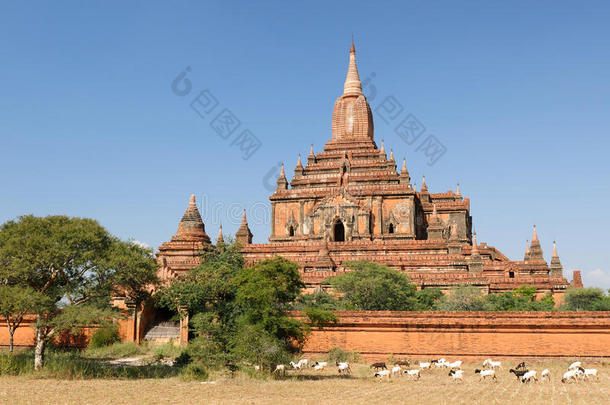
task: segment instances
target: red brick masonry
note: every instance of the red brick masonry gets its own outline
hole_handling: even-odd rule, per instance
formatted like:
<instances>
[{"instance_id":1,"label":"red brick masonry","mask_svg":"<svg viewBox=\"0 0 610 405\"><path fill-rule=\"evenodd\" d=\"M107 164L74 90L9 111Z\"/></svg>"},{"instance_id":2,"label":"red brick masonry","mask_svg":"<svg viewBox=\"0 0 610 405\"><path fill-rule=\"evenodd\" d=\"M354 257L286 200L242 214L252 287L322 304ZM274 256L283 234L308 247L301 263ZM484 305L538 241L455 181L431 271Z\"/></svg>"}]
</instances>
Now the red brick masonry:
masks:
<instances>
[{"instance_id":1,"label":"red brick masonry","mask_svg":"<svg viewBox=\"0 0 610 405\"><path fill-rule=\"evenodd\" d=\"M339 323L321 330L314 328L304 347L305 353L324 353L333 347L339 346L344 349L358 352L366 359L386 359L389 355L422 357L447 356L457 356L461 358L525 356L592 357L610 357L610 312L403 312L381 311L336 311ZM293 316L302 319L302 314L294 311Z\"/></svg>"}]
</instances>

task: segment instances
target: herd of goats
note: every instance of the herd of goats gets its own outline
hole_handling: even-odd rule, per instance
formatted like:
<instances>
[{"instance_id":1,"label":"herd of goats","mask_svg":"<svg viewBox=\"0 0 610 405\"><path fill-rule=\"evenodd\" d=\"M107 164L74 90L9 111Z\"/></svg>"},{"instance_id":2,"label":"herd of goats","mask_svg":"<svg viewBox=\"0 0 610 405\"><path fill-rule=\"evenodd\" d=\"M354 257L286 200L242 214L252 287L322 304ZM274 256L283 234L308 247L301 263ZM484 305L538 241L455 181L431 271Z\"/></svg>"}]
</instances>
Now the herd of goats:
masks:
<instances>
[{"instance_id":1,"label":"herd of goats","mask_svg":"<svg viewBox=\"0 0 610 405\"><path fill-rule=\"evenodd\" d=\"M369 368L374 369L374 377L381 381L395 377L405 376L411 379L418 380L424 370L440 369L449 370L448 376L453 381L463 381L464 372L461 368L462 360L448 362L445 358L424 362L412 363L407 360L401 360L395 361L393 366L389 369L384 361L371 364ZM598 378L598 369L584 369L580 360L570 364L567 370L562 376L562 383L582 381ZM474 373L479 375L480 380L497 380L496 374L497 370L502 369L502 362L486 359L483 363L482 369L475 369ZM521 362L513 369L508 370L522 383L538 382L538 371L528 369L525 362ZM316 371L324 370L328 366L328 362L316 361L310 365L308 359L302 359L295 363L291 360L290 365L293 370L302 370L309 366ZM339 374L351 374L350 364L346 362L335 362ZM540 381L550 380L550 369L544 369L540 374ZM286 365L280 364L275 367L274 373L286 373Z\"/></svg>"}]
</instances>

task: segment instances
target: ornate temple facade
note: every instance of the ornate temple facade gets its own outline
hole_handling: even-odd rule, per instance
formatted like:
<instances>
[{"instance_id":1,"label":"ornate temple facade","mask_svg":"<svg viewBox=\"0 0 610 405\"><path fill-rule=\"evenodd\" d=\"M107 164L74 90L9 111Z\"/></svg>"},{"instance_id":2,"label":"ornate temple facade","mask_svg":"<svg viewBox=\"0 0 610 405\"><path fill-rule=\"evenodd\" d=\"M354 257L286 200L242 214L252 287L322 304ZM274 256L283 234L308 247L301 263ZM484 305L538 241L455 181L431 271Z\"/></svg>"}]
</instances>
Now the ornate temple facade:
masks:
<instances>
[{"instance_id":1,"label":"ornate temple facade","mask_svg":"<svg viewBox=\"0 0 610 405\"><path fill-rule=\"evenodd\" d=\"M244 258L249 265L278 254L299 264L303 279L310 290L323 288L322 280L346 272L345 262L356 260L374 261L408 274L418 288L437 287L448 289L455 285L466 284L479 287L487 293L511 290L525 284L536 286L540 295L551 291L558 298L570 284L566 279L555 246L550 264L546 263L535 228L523 260L510 260L497 249L484 243L479 243L473 233L469 199L463 197L460 190L431 194L424 179L418 192L413 186L405 160L400 163L400 171L391 150L388 156L382 141L380 147L375 143L373 117L370 106L363 92L357 68L353 43L350 50L348 71L342 95L335 102L332 121L332 137L317 154L312 147L305 162L299 157L292 179L288 180L283 166L274 192L271 196L271 232L268 244L253 244L245 213L235 239L242 244ZM193 196L173 238L159 247L158 259L161 265L161 277L169 281L199 264L199 251L212 247ZM574 272L573 286L582 286L579 272Z\"/></svg>"}]
</instances>

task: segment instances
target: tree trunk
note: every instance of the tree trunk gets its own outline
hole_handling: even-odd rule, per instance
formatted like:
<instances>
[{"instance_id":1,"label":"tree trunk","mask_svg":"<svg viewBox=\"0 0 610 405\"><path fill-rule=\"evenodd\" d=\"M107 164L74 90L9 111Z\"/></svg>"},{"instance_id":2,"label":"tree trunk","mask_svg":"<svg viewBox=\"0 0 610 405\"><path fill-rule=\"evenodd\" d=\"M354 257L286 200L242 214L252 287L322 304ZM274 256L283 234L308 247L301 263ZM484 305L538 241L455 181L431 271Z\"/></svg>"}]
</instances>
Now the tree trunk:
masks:
<instances>
[{"instance_id":1,"label":"tree trunk","mask_svg":"<svg viewBox=\"0 0 610 405\"><path fill-rule=\"evenodd\" d=\"M14 346L14 329L12 329L9 325L9 352L13 352Z\"/></svg>"},{"instance_id":2,"label":"tree trunk","mask_svg":"<svg viewBox=\"0 0 610 405\"><path fill-rule=\"evenodd\" d=\"M44 362L44 355L45 351L46 341L43 330L40 320L40 315L37 315L37 319L35 333L35 350L34 367L36 371L42 369Z\"/></svg>"}]
</instances>

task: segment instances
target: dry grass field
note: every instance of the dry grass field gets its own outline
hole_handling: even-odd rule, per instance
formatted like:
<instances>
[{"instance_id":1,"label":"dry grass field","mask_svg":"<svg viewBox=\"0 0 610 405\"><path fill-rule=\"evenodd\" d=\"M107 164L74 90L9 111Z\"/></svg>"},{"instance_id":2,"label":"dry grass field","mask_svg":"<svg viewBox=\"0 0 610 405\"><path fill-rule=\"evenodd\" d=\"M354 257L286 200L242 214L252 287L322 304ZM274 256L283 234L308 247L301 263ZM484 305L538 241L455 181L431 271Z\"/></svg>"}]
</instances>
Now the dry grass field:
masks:
<instances>
[{"instance_id":1,"label":"dry grass field","mask_svg":"<svg viewBox=\"0 0 610 405\"><path fill-rule=\"evenodd\" d=\"M261 380L238 376L232 379L215 375L215 383L186 382L177 378L137 380L63 380L37 379L29 377L0 377L0 403L13 404L230 404L385 404L393 403L458 404L570 404L605 405L610 404L610 366L591 362L583 362L587 368L597 368L600 373L599 380L565 384L559 381L570 360L527 362L530 368L540 371L545 368L551 369L551 381L526 384L519 383L508 370L515 362L505 362L505 369L498 372L498 381L480 381L474 373L475 364L466 364L464 383L451 382L446 371L425 371L419 381L412 381L404 377L381 382L371 377L373 373L365 364L354 365L352 377L343 378L337 377L335 366L317 373L312 370L298 372L289 372L286 380Z\"/></svg>"}]
</instances>

